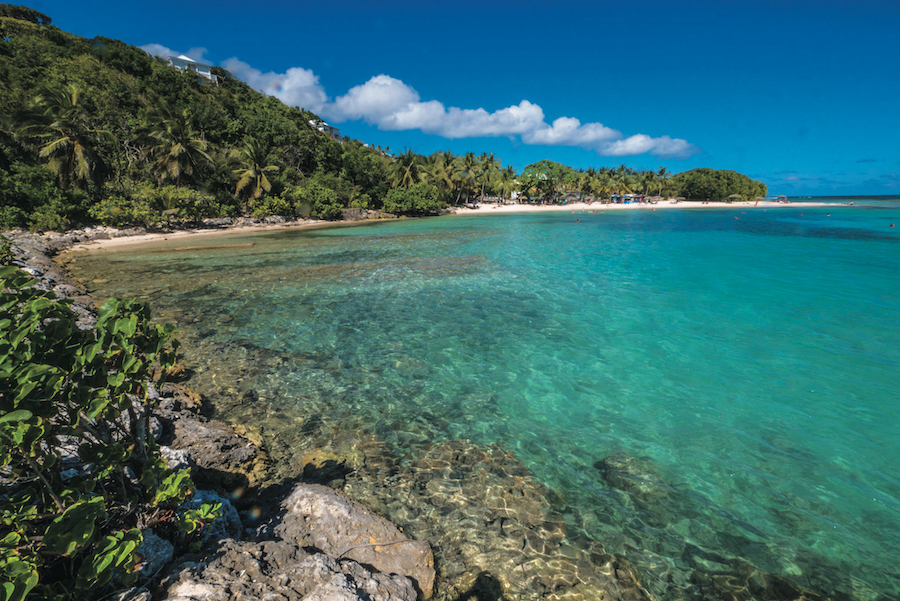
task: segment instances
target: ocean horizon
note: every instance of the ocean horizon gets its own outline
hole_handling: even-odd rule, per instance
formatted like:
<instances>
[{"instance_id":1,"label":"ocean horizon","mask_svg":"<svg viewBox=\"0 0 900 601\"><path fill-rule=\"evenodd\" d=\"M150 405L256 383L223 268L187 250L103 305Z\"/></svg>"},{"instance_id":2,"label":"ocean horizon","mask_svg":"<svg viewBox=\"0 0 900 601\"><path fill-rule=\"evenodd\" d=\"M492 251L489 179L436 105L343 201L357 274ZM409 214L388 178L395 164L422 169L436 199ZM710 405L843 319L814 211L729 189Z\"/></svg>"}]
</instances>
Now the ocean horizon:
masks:
<instances>
[{"instance_id":1,"label":"ocean horizon","mask_svg":"<svg viewBox=\"0 0 900 601\"><path fill-rule=\"evenodd\" d=\"M80 254L70 268L98 297L128 297L150 302L157 318L177 324L193 386L213 402L219 417L258 431L281 477L303 476L311 454L324 448L335 457L356 457L353 469L327 481L370 503L409 532L436 537L438 569L449 577L494 565L522 567L498 576L527 599L549 586L548 565L563 573L600 560L599 549L626 560L653 599L796 598L803 590L827 598L873 601L900 597L900 447L897 396L900 374L900 203L899 196L810 197L836 206L684 210L480 215L385 221L345 227L222 235L189 246ZM508 505L511 477L526 491L516 511L533 517L514 520L544 535L516 549L504 527L485 517L501 498ZM466 487L463 467L421 480L425 464L439 451L447 457L483 456L478 489L507 488L485 500ZM566 580L573 598L590 598ZM479 502L488 510L466 513Z\"/></svg>"}]
</instances>

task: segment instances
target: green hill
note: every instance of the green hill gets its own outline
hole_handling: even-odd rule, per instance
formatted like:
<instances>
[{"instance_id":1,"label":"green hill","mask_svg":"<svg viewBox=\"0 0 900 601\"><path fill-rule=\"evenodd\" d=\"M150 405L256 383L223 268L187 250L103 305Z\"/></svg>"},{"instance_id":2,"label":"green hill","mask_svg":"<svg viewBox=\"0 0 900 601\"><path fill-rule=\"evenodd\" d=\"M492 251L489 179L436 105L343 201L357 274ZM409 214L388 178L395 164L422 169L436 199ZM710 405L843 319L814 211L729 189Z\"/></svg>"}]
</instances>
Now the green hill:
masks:
<instances>
[{"instance_id":1,"label":"green hill","mask_svg":"<svg viewBox=\"0 0 900 601\"><path fill-rule=\"evenodd\" d=\"M389 159L383 153L351 141L342 145L309 124L320 118L255 91L220 68L216 70L218 85L117 40L100 37L90 40L61 31L44 14L32 19L9 5L0 5L0 15L16 14L17 18L0 16L0 170L0 227L61 228L78 221L147 222L159 219L164 211L188 218L240 214L248 210L263 213L274 207L282 213L328 213L328 202L346 206L365 194L368 199L385 195L384 177L359 177L344 168L345 162L363 165L382 174Z\"/></svg>"}]
</instances>

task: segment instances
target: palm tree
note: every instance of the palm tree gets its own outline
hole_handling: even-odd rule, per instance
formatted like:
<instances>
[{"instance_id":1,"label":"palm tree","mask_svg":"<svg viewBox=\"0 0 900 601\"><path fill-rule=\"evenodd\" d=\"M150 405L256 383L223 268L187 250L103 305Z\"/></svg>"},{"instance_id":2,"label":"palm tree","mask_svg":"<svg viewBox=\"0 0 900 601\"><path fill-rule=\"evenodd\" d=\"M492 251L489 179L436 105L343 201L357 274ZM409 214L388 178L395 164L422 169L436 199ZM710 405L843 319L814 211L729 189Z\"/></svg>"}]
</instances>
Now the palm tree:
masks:
<instances>
[{"instance_id":1,"label":"palm tree","mask_svg":"<svg viewBox=\"0 0 900 601\"><path fill-rule=\"evenodd\" d=\"M511 193L517 189L517 174L515 168L511 166L499 170L498 183L498 187L502 198L511 199Z\"/></svg>"},{"instance_id":2,"label":"palm tree","mask_svg":"<svg viewBox=\"0 0 900 601\"><path fill-rule=\"evenodd\" d=\"M661 192L663 185L668 179L670 175L666 167L660 167L656 173L656 175L658 182L658 195L661 196Z\"/></svg>"},{"instance_id":3,"label":"palm tree","mask_svg":"<svg viewBox=\"0 0 900 601\"><path fill-rule=\"evenodd\" d=\"M476 170L475 177L476 182L479 183L481 188L480 197L483 202L485 195L485 187L495 178L496 174L499 170L499 163L495 157L494 153L484 153L478 157L478 166Z\"/></svg>"},{"instance_id":4,"label":"palm tree","mask_svg":"<svg viewBox=\"0 0 900 601\"><path fill-rule=\"evenodd\" d=\"M39 157L48 160L47 165L57 176L61 187L68 187L72 182L86 190L90 182L100 188L107 167L95 148L102 143L115 141L113 135L107 131L89 127L89 118L81 102L81 89L73 85L47 90L34 100L35 121L21 129L22 137L35 139Z\"/></svg>"},{"instance_id":5,"label":"palm tree","mask_svg":"<svg viewBox=\"0 0 900 601\"><path fill-rule=\"evenodd\" d=\"M451 193L454 185L453 178L453 166L454 156L448 152L438 151L429 156L426 160L422 172L426 181L437 187L445 196Z\"/></svg>"},{"instance_id":6,"label":"palm tree","mask_svg":"<svg viewBox=\"0 0 900 601\"><path fill-rule=\"evenodd\" d=\"M593 181L592 186L595 194L599 194L603 198L608 197L613 187L613 179L610 171L605 169L605 170L598 172Z\"/></svg>"},{"instance_id":7,"label":"palm tree","mask_svg":"<svg viewBox=\"0 0 900 601\"><path fill-rule=\"evenodd\" d=\"M653 184L657 182L656 174L652 171L644 171L639 174L640 186L644 195L649 195L649 192Z\"/></svg>"},{"instance_id":8,"label":"palm tree","mask_svg":"<svg viewBox=\"0 0 900 601\"><path fill-rule=\"evenodd\" d=\"M466 193L466 202L468 202L469 196L469 191L474 188L479 166L478 160L473 152L469 152L462 156L457 158L456 172L455 175L459 188L457 198L457 204L463 189Z\"/></svg>"},{"instance_id":9,"label":"palm tree","mask_svg":"<svg viewBox=\"0 0 900 601\"><path fill-rule=\"evenodd\" d=\"M168 177L175 181L176 187L181 187L185 177L191 177L202 159L212 161L207 153L208 143L193 129L189 111L175 112L164 106L160 106L154 112L145 128L150 154L155 160L155 169L160 180Z\"/></svg>"},{"instance_id":10,"label":"palm tree","mask_svg":"<svg viewBox=\"0 0 900 601\"><path fill-rule=\"evenodd\" d=\"M272 153L256 138L251 136L246 139L243 147L235 152L235 160L241 166L232 171L238 180L234 194L238 194L249 186L250 199L254 200L259 198L263 192L271 191L271 183L266 176L267 172L277 171L279 167L268 163L272 162Z\"/></svg>"},{"instance_id":11,"label":"palm tree","mask_svg":"<svg viewBox=\"0 0 900 601\"><path fill-rule=\"evenodd\" d=\"M404 152L394 158L393 162L390 164L388 174L392 181L392 188L404 187L408 187L420 182L422 179L423 174L421 169L422 165L422 157L409 149L404 149Z\"/></svg>"}]
</instances>

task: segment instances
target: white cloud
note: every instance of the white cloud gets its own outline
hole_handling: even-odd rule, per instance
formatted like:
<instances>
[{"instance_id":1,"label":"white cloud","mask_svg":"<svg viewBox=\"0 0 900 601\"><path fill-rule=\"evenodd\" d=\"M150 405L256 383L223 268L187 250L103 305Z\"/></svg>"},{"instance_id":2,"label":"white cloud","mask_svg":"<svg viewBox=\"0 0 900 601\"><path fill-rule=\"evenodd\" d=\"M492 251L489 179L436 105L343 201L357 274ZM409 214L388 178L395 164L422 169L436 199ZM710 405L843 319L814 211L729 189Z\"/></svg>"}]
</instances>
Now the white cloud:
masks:
<instances>
[{"instance_id":1,"label":"white cloud","mask_svg":"<svg viewBox=\"0 0 900 601\"><path fill-rule=\"evenodd\" d=\"M416 130L451 139L478 137L509 137L530 145L575 146L594 151L599 155L620 157L647 154L675 158L685 158L701 151L685 140L663 136L654 138L641 133L626 138L621 132L599 123L582 123L575 117L560 117L548 125L542 107L523 99L519 104L491 112L483 108L471 109L448 107L436 100L423 101L416 90L402 81L385 74L377 75L330 101L317 76L310 70L290 67L285 73L263 72L236 58L230 58L222 63L223 67L252 87L277 98L291 106L299 106L333 121L363 120L383 130L397 131ZM179 54L157 43L141 47L152 54L169 55ZM205 48L193 48L187 55L198 60L191 52L202 58Z\"/></svg>"},{"instance_id":2,"label":"white cloud","mask_svg":"<svg viewBox=\"0 0 900 601\"><path fill-rule=\"evenodd\" d=\"M255 89L277 98L290 106L297 106L319 114L329 99L319 82L318 77L310 70L299 68L290 68L283 74L271 72L265 73L236 58L231 58L221 63L223 67Z\"/></svg>"},{"instance_id":3,"label":"white cloud","mask_svg":"<svg viewBox=\"0 0 900 601\"><path fill-rule=\"evenodd\" d=\"M327 111L329 118L338 121L362 119L371 124L380 125L384 121L399 113L409 110L410 106L420 104L420 97L416 91L399 80L386 75L377 75L364 84L353 87L344 95L337 98Z\"/></svg>"},{"instance_id":4,"label":"white cloud","mask_svg":"<svg viewBox=\"0 0 900 601\"><path fill-rule=\"evenodd\" d=\"M605 126L600 123L589 123L582 125L577 118L561 117L548 126L544 124L523 136L523 141L532 144L578 146L597 150L611 141L621 138L621 133Z\"/></svg>"},{"instance_id":5,"label":"white cloud","mask_svg":"<svg viewBox=\"0 0 900 601\"><path fill-rule=\"evenodd\" d=\"M626 138L618 131L598 123L581 123L577 118L561 117L547 125L542 107L526 100L510 107L491 112L481 108L476 109L448 108L436 100L423 102L415 89L398 79L383 74L374 77L364 84L356 86L330 104L322 107L323 115L336 122L361 119L384 130L417 130L451 139L474 137L519 137L524 143L534 145L578 146L605 156L627 156L648 153L665 157L684 158L700 151L685 140L664 136L656 138L640 134Z\"/></svg>"}]
</instances>

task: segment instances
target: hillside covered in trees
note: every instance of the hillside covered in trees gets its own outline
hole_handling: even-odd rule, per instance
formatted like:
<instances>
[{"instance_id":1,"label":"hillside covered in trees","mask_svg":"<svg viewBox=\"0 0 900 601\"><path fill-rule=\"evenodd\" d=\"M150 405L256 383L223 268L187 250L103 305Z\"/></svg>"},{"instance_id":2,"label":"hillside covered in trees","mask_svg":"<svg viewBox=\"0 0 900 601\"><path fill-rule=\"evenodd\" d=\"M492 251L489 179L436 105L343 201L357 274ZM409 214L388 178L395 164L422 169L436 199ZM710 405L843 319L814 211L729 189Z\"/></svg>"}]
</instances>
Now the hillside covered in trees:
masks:
<instances>
[{"instance_id":1,"label":"hillside covered in trees","mask_svg":"<svg viewBox=\"0 0 900 601\"><path fill-rule=\"evenodd\" d=\"M100 222L107 225L148 224L168 219L193 220L208 217L269 216L341 218L343 208L354 207L416 214L485 197L509 199L516 191L528 199L559 201L567 193L597 199L628 192L722 201L737 193L746 199L766 195L765 185L733 172L697 170L670 177L666 167L652 173L624 167L578 170L546 160L525 167L521 175L491 154L437 152L426 157L409 150L396 154L352 140L337 141L319 130L320 117L261 94L218 67L213 69L219 83L173 67L168 62L120 41L101 37L88 40L51 26L51 18L26 7L0 4L0 177L0 228L62 229L78 223Z\"/></svg>"}]
</instances>

